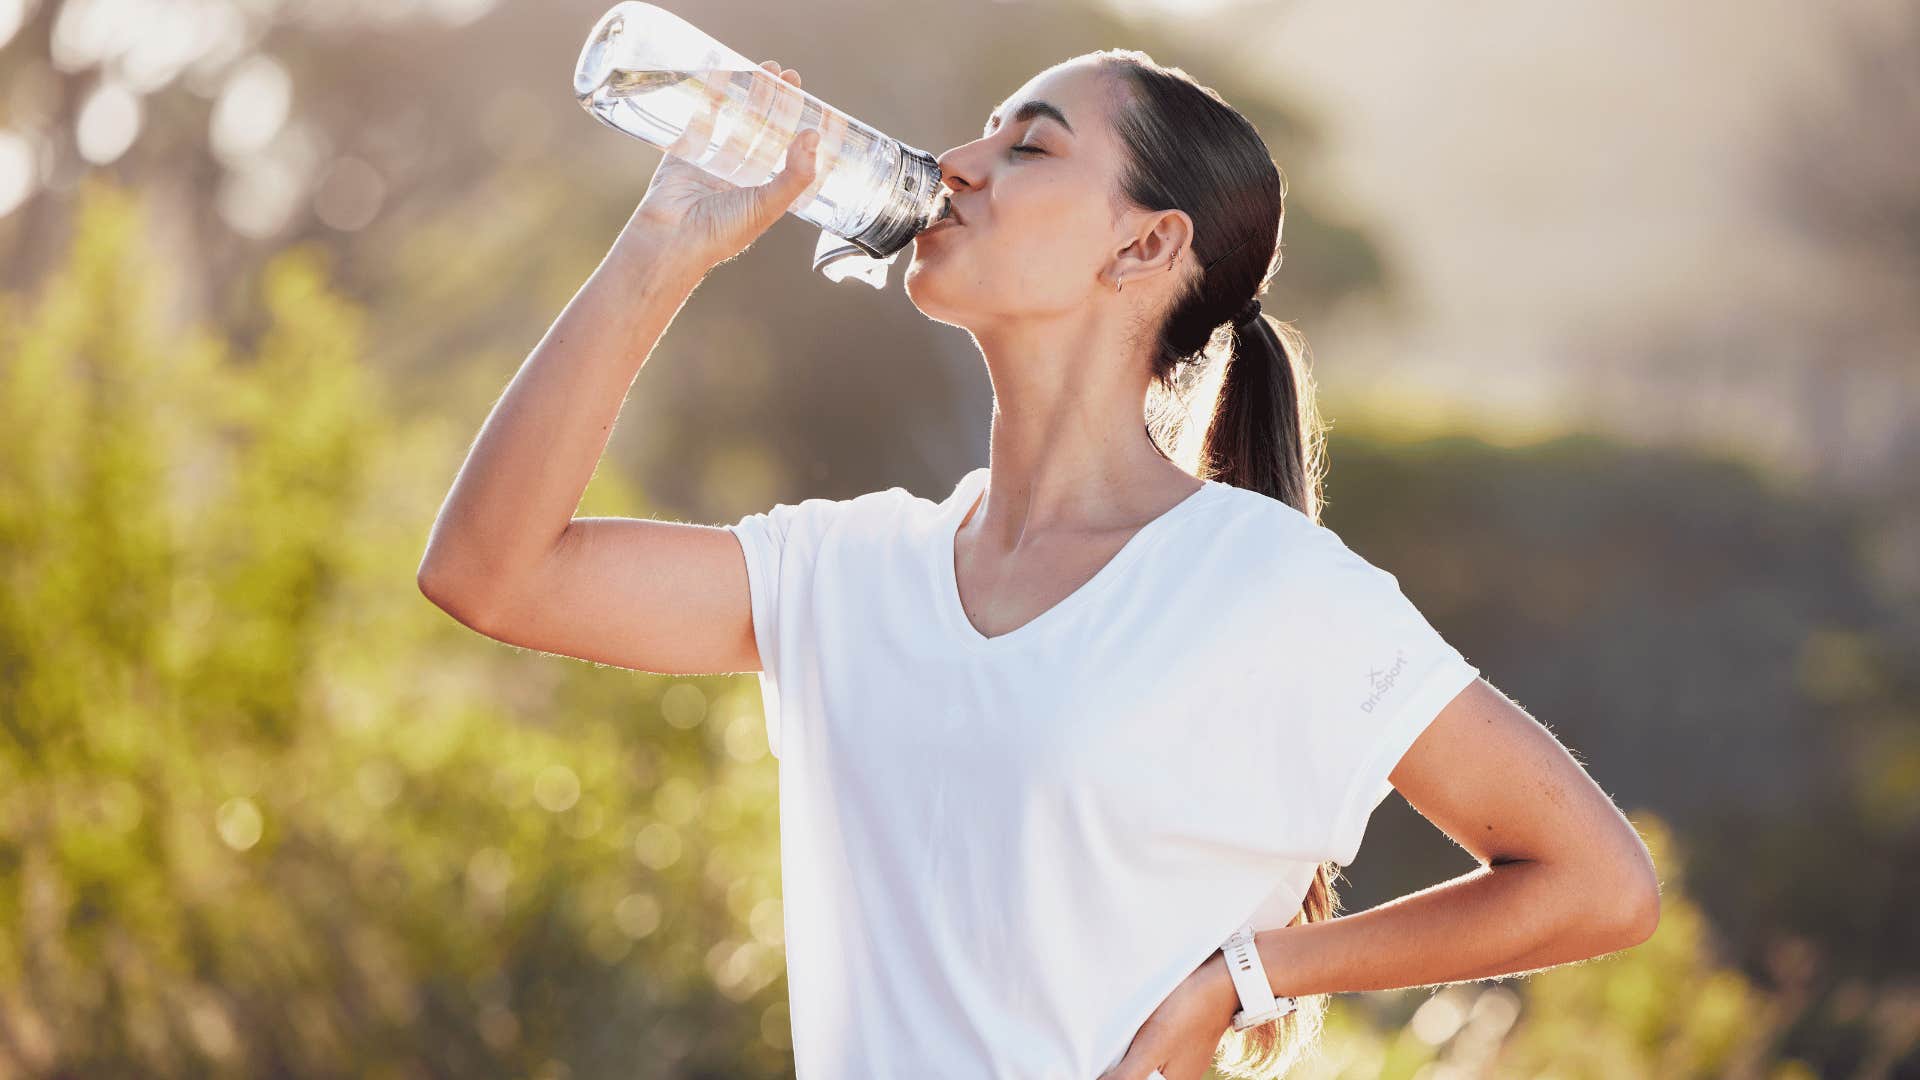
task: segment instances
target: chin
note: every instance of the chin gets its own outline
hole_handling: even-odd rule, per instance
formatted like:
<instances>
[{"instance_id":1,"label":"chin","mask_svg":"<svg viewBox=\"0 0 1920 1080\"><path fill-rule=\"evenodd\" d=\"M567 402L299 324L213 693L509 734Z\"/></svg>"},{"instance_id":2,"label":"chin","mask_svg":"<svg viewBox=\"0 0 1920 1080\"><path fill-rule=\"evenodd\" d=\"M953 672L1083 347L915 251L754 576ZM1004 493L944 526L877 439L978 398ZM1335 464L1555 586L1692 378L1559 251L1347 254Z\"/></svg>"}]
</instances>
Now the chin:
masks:
<instances>
[{"instance_id":1,"label":"chin","mask_svg":"<svg viewBox=\"0 0 1920 1080\"><path fill-rule=\"evenodd\" d=\"M938 285L933 279L939 276L931 271L919 272L917 262L910 265L903 279L903 288L914 307L933 321L956 326L962 325L957 317L961 309L953 303L943 300Z\"/></svg>"},{"instance_id":2,"label":"chin","mask_svg":"<svg viewBox=\"0 0 1920 1080\"><path fill-rule=\"evenodd\" d=\"M907 264L902 277L903 289L917 309L930 318L949 325L962 326L962 317L982 307L978 276L965 262L956 262L951 254L931 247L924 251L914 242L911 260Z\"/></svg>"},{"instance_id":3,"label":"chin","mask_svg":"<svg viewBox=\"0 0 1920 1080\"><path fill-rule=\"evenodd\" d=\"M913 257L907 264L902 277L903 289L917 306L923 306L936 297L939 289L932 281L939 276L933 273L926 262L915 252Z\"/></svg>"}]
</instances>

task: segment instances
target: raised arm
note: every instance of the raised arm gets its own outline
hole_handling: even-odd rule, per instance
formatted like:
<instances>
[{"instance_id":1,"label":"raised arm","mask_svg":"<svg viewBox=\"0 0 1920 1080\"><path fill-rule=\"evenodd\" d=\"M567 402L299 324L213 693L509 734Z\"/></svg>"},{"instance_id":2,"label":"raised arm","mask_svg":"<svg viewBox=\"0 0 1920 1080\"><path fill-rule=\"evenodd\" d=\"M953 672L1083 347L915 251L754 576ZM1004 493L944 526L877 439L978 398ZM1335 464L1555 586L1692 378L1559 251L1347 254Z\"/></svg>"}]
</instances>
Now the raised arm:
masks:
<instances>
[{"instance_id":1,"label":"raised arm","mask_svg":"<svg viewBox=\"0 0 1920 1080\"><path fill-rule=\"evenodd\" d=\"M416 578L423 594L462 623L507 643L637 669L682 674L758 670L744 560L737 541L720 527L628 518L576 518L572 515L603 453L625 395L674 316L709 269L745 248L793 205L813 181L817 138L809 137L766 184L742 188L713 177L670 152L664 155L645 196L609 251L524 362L484 423L436 519ZM688 128L686 146L704 145L712 114ZM764 64L798 86L798 74Z\"/></svg>"}]
</instances>

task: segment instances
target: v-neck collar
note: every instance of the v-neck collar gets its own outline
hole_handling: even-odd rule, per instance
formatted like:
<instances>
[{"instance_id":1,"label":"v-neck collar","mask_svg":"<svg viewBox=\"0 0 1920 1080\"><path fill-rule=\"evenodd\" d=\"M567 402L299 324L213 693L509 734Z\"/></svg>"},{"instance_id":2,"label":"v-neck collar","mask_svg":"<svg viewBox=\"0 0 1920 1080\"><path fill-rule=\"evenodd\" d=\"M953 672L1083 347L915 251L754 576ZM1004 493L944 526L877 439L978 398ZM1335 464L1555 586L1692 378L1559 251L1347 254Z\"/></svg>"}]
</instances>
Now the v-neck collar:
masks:
<instances>
[{"instance_id":1,"label":"v-neck collar","mask_svg":"<svg viewBox=\"0 0 1920 1080\"><path fill-rule=\"evenodd\" d=\"M1204 485L1138 529L1094 575L1062 599L1012 630L993 636L984 635L967 617L957 583L957 533L961 524L980 501L991 469L984 465L965 475L956 489L953 498L933 535L933 554L939 582L941 618L967 646L977 650L1005 649L1044 631L1050 625L1068 617L1108 588L1130 562L1139 556L1153 536L1210 499L1218 489L1230 486L1215 480L1202 480Z\"/></svg>"}]
</instances>

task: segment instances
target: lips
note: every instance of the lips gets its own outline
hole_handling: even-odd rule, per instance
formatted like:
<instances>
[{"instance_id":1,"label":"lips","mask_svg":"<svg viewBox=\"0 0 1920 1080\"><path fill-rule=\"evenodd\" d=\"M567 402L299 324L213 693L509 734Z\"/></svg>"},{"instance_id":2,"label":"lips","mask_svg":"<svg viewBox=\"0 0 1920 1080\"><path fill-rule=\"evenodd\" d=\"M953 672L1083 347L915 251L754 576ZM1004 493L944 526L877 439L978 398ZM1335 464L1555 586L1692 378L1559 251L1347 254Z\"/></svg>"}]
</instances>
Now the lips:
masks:
<instances>
[{"instance_id":1,"label":"lips","mask_svg":"<svg viewBox=\"0 0 1920 1080\"><path fill-rule=\"evenodd\" d=\"M961 227L965 223L955 214L951 216L938 217L930 224L918 232L915 236L925 236L931 233Z\"/></svg>"}]
</instances>

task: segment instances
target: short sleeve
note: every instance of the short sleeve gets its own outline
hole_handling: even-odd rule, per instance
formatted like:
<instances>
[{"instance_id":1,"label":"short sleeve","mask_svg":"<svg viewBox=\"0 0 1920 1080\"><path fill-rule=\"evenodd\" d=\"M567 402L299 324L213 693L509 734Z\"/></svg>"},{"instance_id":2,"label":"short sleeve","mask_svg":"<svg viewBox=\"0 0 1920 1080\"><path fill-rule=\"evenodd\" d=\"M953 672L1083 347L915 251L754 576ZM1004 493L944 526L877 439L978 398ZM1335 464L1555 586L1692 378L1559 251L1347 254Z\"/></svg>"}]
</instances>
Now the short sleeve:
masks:
<instances>
[{"instance_id":1,"label":"short sleeve","mask_svg":"<svg viewBox=\"0 0 1920 1080\"><path fill-rule=\"evenodd\" d=\"M1297 745L1308 755L1301 771L1315 806L1322 840L1321 857L1345 866L1356 859L1369 818L1393 788L1388 775L1437 714L1481 673L1435 629L1403 592L1396 577L1353 552L1331 531L1315 525L1313 551L1298 561L1299 574L1288 574L1289 622L1297 628L1287 644L1295 653L1293 689L1304 702Z\"/></svg>"},{"instance_id":2,"label":"short sleeve","mask_svg":"<svg viewBox=\"0 0 1920 1080\"><path fill-rule=\"evenodd\" d=\"M752 624L762 666L757 675L762 694L769 750L779 758L783 712L780 691L787 669L804 661L795 655L812 637L805 626L813 605L814 569L827 527L847 502L811 497L796 503L779 503L764 511L751 512L725 528L735 536L743 551L748 575Z\"/></svg>"}]
</instances>

